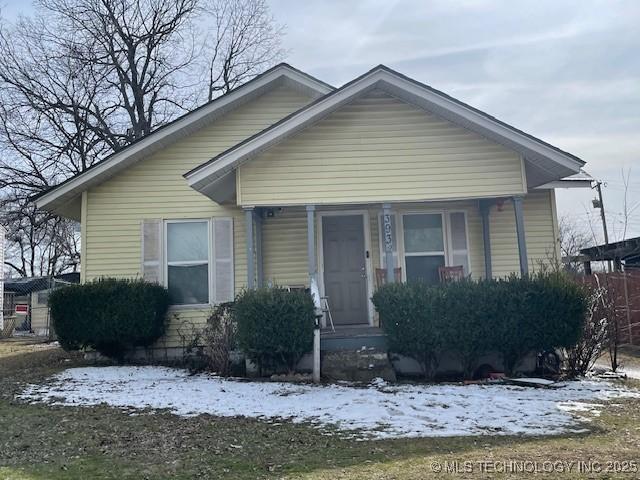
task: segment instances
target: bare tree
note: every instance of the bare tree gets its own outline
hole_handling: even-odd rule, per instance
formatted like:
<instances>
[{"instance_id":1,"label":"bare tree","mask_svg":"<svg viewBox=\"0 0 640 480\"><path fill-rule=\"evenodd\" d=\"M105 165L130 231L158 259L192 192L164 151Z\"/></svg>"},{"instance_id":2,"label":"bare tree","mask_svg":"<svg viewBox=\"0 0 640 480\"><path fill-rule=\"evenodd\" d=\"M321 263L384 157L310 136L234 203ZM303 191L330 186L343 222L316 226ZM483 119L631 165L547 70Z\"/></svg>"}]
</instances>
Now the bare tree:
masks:
<instances>
[{"instance_id":1,"label":"bare tree","mask_svg":"<svg viewBox=\"0 0 640 480\"><path fill-rule=\"evenodd\" d=\"M36 0L37 14L0 27L0 204L3 209L2 220L9 228L11 268L23 276L77 267L77 239L68 233L75 230L68 222L34 211L26 198L89 168L98 161L195 106L204 91L209 99L251 78L279 59L282 29L276 26L263 0L250 0L221 2L197 0ZM206 35L200 29L200 25L209 25Z\"/></svg>"},{"instance_id":2,"label":"bare tree","mask_svg":"<svg viewBox=\"0 0 640 480\"><path fill-rule=\"evenodd\" d=\"M212 25L208 27L207 44L211 44L207 68L208 78L208 99L210 100L220 93L225 93L248 80L267 67L282 59L285 54L281 44L284 27L278 26L270 13L265 0L211 0L202 8L210 13Z\"/></svg>"},{"instance_id":3,"label":"bare tree","mask_svg":"<svg viewBox=\"0 0 640 480\"><path fill-rule=\"evenodd\" d=\"M5 265L9 267L12 273L22 276L52 276L68 271L77 271L80 263L79 247L78 243L79 239L73 222L47 213L37 211L34 205L23 199L3 204L2 222L6 225L8 232L7 240L9 247L5 255Z\"/></svg>"},{"instance_id":4,"label":"bare tree","mask_svg":"<svg viewBox=\"0 0 640 480\"><path fill-rule=\"evenodd\" d=\"M630 194L631 180L632 169L630 168L621 170L621 175L623 190L623 198L622 211L619 213L620 233L618 240L621 241L627 239L627 235L630 224L635 223L635 218L637 215L637 211L640 206L640 202L631 203L629 198Z\"/></svg>"},{"instance_id":5,"label":"bare tree","mask_svg":"<svg viewBox=\"0 0 640 480\"><path fill-rule=\"evenodd\" d=\"M581 272L583 267L579 257L580 255L580 250L590 245L591 237L587 230L580 225L573 217L564 216L560 219L558 232L559 236L561 254L565 267L572 272L577 273Z\"/></svg>"}]
</instances>

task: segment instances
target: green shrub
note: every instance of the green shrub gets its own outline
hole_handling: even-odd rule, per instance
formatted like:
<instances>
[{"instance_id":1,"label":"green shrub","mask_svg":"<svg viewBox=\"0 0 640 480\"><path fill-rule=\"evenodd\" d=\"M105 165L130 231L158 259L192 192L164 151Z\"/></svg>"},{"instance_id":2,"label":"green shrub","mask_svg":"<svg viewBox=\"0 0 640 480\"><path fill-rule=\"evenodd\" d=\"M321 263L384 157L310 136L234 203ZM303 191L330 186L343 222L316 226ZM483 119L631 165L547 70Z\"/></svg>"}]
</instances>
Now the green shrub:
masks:
<instances>
[{"instance_id":1,"label":"green shrub","mask_svg":"<svg viewBox=\"0 0 640 480\"><path fill-rule=\"evenodd\" d=\"M126 351L139 346L149 346L164 334L166 326L166 315L169 305L169 297L166 289L158 285L136 280L105 278L84 284L65 287L53 291L49 298L52 325L63 348L69 350L92 348L109 357L121 359Z\"/></svg>"},{"instance_id":2,"label":"green shrub","mask_svg":"<svg viewBox=\"0 0 640 480\"><path fill-rule=\"evenodd\" d=\"M586 318L588 293L583 286L572 280L561 272L542 273L520 278L514 276L497 282L499 312L498 321L495 326L494 343L494 350L501 354L506 372L511 373L528 353L571 347L578 341Z\"/></svg>"},{"instance_id":3,"label":"green shrub","mask_svg":"<svg viewBox=\"0 0 640 480\"><path fill-rule=\"evenodd\" d=\"M442 350L444 342L445 323L446 319L442 314L443 306L445 302L443 290L420 283L392 283L383 286L374 293L372 300L380 316L382 326L386 333L389 349L393 352L405 355L415 359L420 365L426 378L432 378L437 366L438 355Z\"/></svg>"},{"instance_id":4,"label":"green shrub","mask_svg":"<svg viewBox=\"0 0 640 480\"><path fill-rule=\"evenodd\" d=\"M462 372L465 378L471 378L477 365L477 361L480 356L490 351L493 345L492 337L494 326L492 322L499 314L499 306L495 301L497 295L495 283L484 281L475 282L468 279L462 281L449 283L439 288L445 301L441 306L443 347L447 350L454 352L458 355L462 368Z\"/></svg>"},{"instance_id":5,"label":"green shrub","mask_svg":"<svg viewBox=\"0 0 640 480\"><path fill-rule=\"evenodd\" d=\"M587 293L583 287L560 273L530 275L522 278L514 276L503 280L463 281L431 286L416 284L393 284L384 286L374 294L373 299L392 351L409 356L420 362L427 374L432 373L439 352L452 351L458 353L466 379L471 376L480 356L494 351L501 354L505 371L511 374L526 354L559 348L569 348L577 342L583 327L587 310Z\"/></svg>"},{"instance_id":6,"label":"green shrub","mask_svg":"<svg viewBox=\"0 0 640 480\"><path fill-rule=\"evenodd\" d=\"M290 292L282 288L275 287L244 291L237 297L234 308L234 314L237 324L237 341L241 350L262 369L277 369L286 367L289 372L293 372L297 364L304 354L312 350L315 318L314 301L309 293L298 291Z\"/></svg>"}]
</instances>

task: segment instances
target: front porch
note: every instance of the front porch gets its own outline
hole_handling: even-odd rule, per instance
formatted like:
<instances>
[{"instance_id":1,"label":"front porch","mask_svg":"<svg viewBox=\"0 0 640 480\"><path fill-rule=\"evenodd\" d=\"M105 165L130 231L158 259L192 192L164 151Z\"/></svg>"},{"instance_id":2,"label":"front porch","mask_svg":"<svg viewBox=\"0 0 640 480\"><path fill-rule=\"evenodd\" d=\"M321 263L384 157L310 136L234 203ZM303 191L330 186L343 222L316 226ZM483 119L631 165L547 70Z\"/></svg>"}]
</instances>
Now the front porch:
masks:
<instances>
[{"instance_id":1,"label":"front porch","mask_svg":"<svg viewBox=\"0 0 640 480\"><path fill-rule=\"evenodd\" d=\"M380 285L387 282L408 281L438 282L440 267L461 267L465 275L474 278L493 278L515 273L525 274L539 262L555 258L557 250L552 215L541 226L539 210L551 212L554 206L552 191L544 190L521 196L436 202L351 205L327 205L244 207L247 266L246 284L248 288L277 285L293 288L308 288L323 300L323 328L337 327L343 337L361 335L361 328L379 326L370 298ZM528 250L528 229L533 240L533 255Z\"/></svg>"}]
</instances>

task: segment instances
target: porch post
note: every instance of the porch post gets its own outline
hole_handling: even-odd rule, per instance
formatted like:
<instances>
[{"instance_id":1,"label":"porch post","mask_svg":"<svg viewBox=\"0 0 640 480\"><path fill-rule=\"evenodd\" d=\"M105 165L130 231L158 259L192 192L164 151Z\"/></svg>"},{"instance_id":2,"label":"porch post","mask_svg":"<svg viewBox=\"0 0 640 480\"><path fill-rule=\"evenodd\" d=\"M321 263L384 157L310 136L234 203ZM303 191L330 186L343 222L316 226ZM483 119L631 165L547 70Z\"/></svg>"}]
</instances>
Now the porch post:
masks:
<instances>
[{"instance_id":1,"label":"porch post","mask_svg":"<svg viewBox=\"0 0 640 480\"><path fill-rule=\"evenodd\" d=\"M255 226L255 239L256 247L255 245L256 265L257 287L260 288L264 286L263 269L263 263L262 246L263 240L263 224L262 209L257 209L254 214Z\"/></svg>"},{"instance_id":2,"label":"porch post","mask_svg":"<svg viewBox=\"0 0 640 480\"><path fill-rule=\"evenodd\" d=\"M391 208L390 204L383 204L383 219L384 245L386 268L386 283L395 283L395 268L393 254L393 237L391 217Z\"/></svg>"},{"instance_id":3,"label":"porch post","mask_svg":"<svg viewBox=\"0 0 640 480\"><path fill-rule=\"evenodd\" d=\"M255 259L254 236L254 207L244 208L245 214L245 228L246 244L247 278L247 289L255 289Z\"/></svg>"},{"instance_id":4,"label":"porch post","mask_svg":"<svg viewBox=\"0 0 640 480\"><path fill-rule=\"evenodd\" d=\"M317 287L317 271L316 248L315 216L315 205L306 205L307 219L307 238L308 260L308 268L311 288L313 289L314 283Z\"/></svg>"},{"instance_id":5,"label":"porch post","mask_svg":"<svg viewBox=\"0 0 640 480\"><path fill-rule=\"evenodd\" d=\"M313 297L315 308L315 319L313 343L313 364L312 375L314 383L319 383L321 378L321 320L323 315L317 276L316 243L315 220L315 205L306 205L307 219L307 232L308 268L310 283L310 291Z\"/></svg>"},{"instance_id":6,"label":"porch post","mask_svg":"<svg viewBox=\"0 0 640 480\"><path fill-rule=\"evenodd\" d=\"M528 261L526 245L523 209L523 196L514 196L513 199L516 226L516 230L519 254L519 259L521 275L528 275Z\"/></svg>"},{"instance_id":7,"label":"porch post","mask_svg":"<svg viewBox=\"0 0 640 480\"><path fill-rule=\"evenodd\" d=\"M484 253L485 275L485 279L492 279L492 264L491 253L490 230L490 210L492 202L489 200L480 200L479 206L480 208L482 228Z\"/></svg>"}]
</instances>

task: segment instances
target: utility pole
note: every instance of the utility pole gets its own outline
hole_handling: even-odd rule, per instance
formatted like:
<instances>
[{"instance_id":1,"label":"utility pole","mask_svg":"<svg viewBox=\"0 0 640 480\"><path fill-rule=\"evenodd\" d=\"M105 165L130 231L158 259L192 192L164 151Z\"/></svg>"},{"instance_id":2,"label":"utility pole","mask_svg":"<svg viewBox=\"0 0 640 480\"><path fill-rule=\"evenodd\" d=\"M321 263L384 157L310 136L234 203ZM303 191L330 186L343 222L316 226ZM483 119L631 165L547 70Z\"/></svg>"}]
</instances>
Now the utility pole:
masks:
<instances>
[{"instance_id":1,"label":"utility pole","mask_svg":"<svg viewBox=\"0 0 640 480\"><path fill-rule=\"evenodd\" d=\"M591 187L596 189L598 194L598 199L594 199L592 202L594 208L599 208L603 227L605 250L606 250L609 244L609 240L606 220L605 211L603 200L602 189L601 187L603 182L598 180L599 181L595 181L595 186ZM611 260L607 260L608 273L612 271Z\"/></svg>"}]
</instances>

